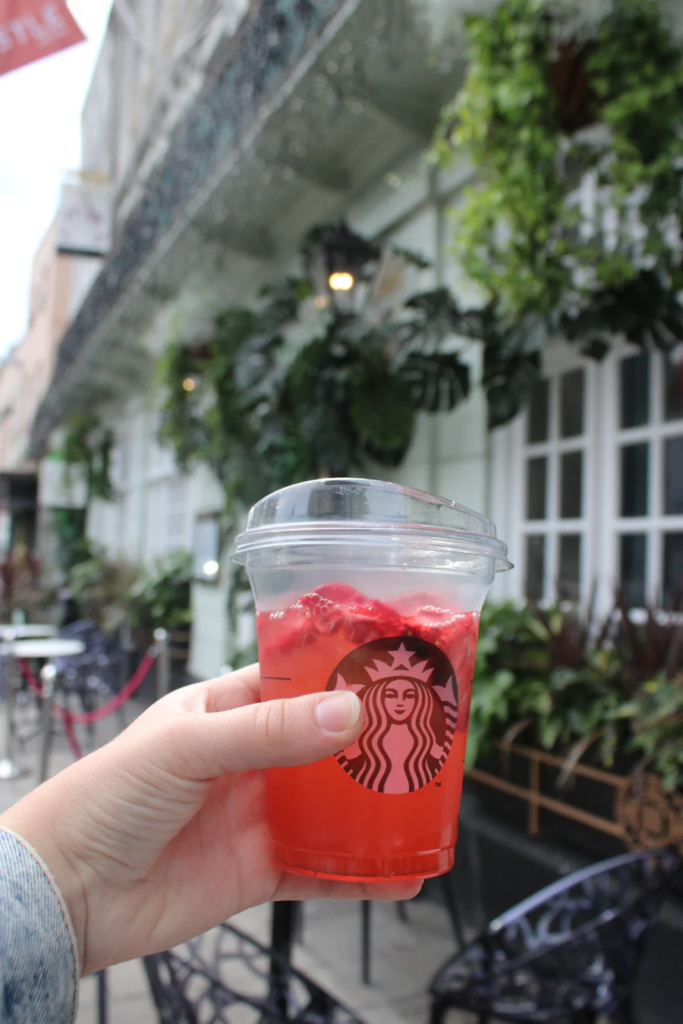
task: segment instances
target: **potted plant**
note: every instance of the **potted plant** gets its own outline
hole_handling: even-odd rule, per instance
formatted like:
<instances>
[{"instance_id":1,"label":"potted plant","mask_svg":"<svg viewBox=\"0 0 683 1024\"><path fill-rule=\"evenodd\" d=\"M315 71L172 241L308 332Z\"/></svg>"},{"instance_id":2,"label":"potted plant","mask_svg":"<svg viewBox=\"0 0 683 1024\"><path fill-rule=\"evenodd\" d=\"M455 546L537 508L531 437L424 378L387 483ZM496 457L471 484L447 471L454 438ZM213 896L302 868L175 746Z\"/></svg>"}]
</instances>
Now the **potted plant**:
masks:
<instances>
[{"instance_id":1,"label":"potted plant","mask_svg":"<svg viewBox=\"0 0 683 1024\"><path fill-rule=\"evenodd\" d=\"M47 596L40 583L40 564L33 554L23 545L17 544L0 563L0 614L3 622L11 622L16 612L24 614L30 618L32 614L45 607L47 603Z\"/></svg>"},{"instance_id":2,"label":"potted plant","mask_svg":"<svg viewBox=\"0 0 683 1024\"><path fill-rule=\"evenodd\" d=\"M512 811L534 831L539 831L539 809L551 810L545 821L555 834L584 842L595 852L606 852L596 833L618 838L630 845L648 845L649 840L683 843L683 625L651 609L643 622L636 626L633 612L620 601L602 623L590 611L582 616L578 610L562 606L546 609L508 604L484 608L472 701L467 760L474 781L505 793L505 800L493 799L499 814ZM579 812L566 815L572 826L562 827L563 803ZM517 795L520 801L511 805L509 797Z\"/></svg>"},{"instance_id":3,"label":"potted plant","mask_svg":"<svg viewBox=\"0 0 683 1024\"><path fill-rule=\"evenodd\" d=\"M67 576L67 586L72 598L78 606L80 617L92 619L104 633L114 633L126 626L129 617L128 608L128 594L137 577L137 570L128 564L110 559L103 550L96 547L90 547L85 557L73 564Z\"/></svg>"},{"instance_id":4,"label":"potted plant","mask_svg":"<svg viewBox=\"0 0 683 1024\"><path fill-rule=\"evenodd\" d=\"M180 466L204 461L223 483L228 511L247 506L274 489L317 475L345 475L372 463L396 467L412 442L417 412L436 413L453 409L469 393L469 368L462 356L462 342L454 336L468 331L469 323L445 288L405 298L401 288L427 264L417 256L401 251L380 249L341 225L323 225L313 230L302 243L302 275L268 283L254 307L233 306L216 313L211 339L183 339L169 346L160 364L159 378L165 390L160 440L173 446Z\"/></svg>"},{"instance_id":5,"label":"potted plant","mask_svg":"<svg viewBox=\"0 0 683 1024\"><path fill-rule=\"evenodd\" d=\"M177 550L158 559L150 566L140 572L126 594L126 608L135 648L142 653L152 644L155 629L162 628L167 631L172 667L172 682L180 686L184 681L184 668L188 657L192 616L191 604L192 555L184 550Z\"/></svg>"}]
</instances>

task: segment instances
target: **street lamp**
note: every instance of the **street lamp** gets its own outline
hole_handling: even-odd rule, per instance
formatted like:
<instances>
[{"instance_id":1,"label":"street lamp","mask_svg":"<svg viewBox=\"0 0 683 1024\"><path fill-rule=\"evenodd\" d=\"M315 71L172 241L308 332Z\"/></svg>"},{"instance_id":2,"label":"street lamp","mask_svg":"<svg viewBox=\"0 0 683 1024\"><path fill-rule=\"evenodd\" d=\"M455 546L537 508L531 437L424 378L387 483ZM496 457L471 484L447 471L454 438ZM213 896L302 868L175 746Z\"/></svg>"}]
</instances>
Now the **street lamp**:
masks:
<instances>
[{"instance_id":1,"label":"street lamp","mask_svg":"<svg viewBox=\"0 0 683 1024\"><path fill-rule=\"evenodd\" d=\"M373 243L352 232L344 220L312 229L304 242L303 253L306 267L315 288L318 304L323 305L331 300L336 309L347 311L353 309L359 286L372 278L381 254L380 248Z\"/></svg>"}]
</instances>

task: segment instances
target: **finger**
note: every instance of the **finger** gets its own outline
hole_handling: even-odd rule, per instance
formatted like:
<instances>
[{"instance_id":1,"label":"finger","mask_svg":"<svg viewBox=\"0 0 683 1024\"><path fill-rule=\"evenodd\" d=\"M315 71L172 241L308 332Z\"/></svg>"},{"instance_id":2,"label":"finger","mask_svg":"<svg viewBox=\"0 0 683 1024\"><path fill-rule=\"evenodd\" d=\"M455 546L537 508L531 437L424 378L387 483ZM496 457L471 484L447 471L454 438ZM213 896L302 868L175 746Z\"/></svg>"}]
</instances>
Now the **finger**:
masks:
<instances>
[{"instance_id":1,"label":"finger","mask_svg":"<svg viewBox=\"0 0 683 1024\"><path fill-rule=\"evenodd\" d=\"M337 753L355 740L361 732L364 719L361 701L352 691L334 691L248 705L212 714L189 714L166 721L150 740L159 759L176 773L187 779L210 779L225 773L313 763Z\"/></svg>"},{"instance_id":2,"label":"finger","mask_svg":"<svg viewBox=\"0 0 683 1024\"><path fill-rule=\"evenodd\" d=\"M340 899L397 901L412 899L422 890L423 879L373 882L362 883L311 878L285 872L273 898L278 901L286 900Z\"/></svg>"},{"instance_id":3,"label":"finger","mask_svg":"<svg viewBox=\"0 0 683 1024\"><path fill-rule=\"evenodd\" d=\"M157 706L175 710L212 713L225 711L260 701L260 671L257 663L219 677L180 688L167 695Z\"/></svg>"},{"instance_id":4,"label":"finger","mask_svg":"<svg viewBox=\"0 0 683 1024\"><path fill-rule=\"evenodd\" d=\"M237 707L260 702L261 698L261 685L259 664L253 664L222 677L207 681L204 685L206 696L206 711L213 713L230 710Z\"/></svg>"}]
</instances>

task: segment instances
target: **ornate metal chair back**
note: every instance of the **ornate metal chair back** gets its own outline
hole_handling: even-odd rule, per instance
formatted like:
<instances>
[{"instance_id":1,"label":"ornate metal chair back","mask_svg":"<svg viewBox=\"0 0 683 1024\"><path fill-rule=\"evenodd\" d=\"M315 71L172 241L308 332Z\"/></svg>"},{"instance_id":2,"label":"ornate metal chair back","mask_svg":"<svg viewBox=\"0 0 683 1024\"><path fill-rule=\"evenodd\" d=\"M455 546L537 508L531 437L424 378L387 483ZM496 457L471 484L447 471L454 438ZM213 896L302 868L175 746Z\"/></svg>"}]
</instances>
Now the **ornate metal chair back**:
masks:
<instances>
[{"instance_id":1,"label":"ornate metal chair back","mask_svg":"<svg viewBox=\"0 0 683 1024\"><path fill-rule=\"evenodd\" d=\"M355 1015L304 974L294 968L282 957L231 925L225 924L177 948L145 958L145 965L154 999L162 1024L323 1024L363 1024Z\"/></svg>"},{"instance_id":2,"label":"ornate metal chair back","mask_svg":"<svg viewBox=\"0 0 683 1024\"><path fill-rule=\"evenodd\" d=\"M437 1005L469 1006L478 1013L489 1012L517 1020L542 1021L559 1020L558 1013L610 1013L625 1004L638 967L646 935L652 927L680 862L675 850L653 850L626 854L579 871L538 892L491 922L480 938L450 960L436 977L430 989Z\"/></svg>"}]
</instances>

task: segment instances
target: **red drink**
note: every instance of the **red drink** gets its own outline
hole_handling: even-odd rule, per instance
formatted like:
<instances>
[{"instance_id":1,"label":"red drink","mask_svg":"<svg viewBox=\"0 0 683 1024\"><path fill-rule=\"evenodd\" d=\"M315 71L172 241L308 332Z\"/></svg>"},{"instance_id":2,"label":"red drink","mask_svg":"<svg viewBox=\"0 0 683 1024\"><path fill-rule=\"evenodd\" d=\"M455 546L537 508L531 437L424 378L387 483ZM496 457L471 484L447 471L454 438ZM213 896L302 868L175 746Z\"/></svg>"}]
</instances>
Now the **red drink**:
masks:
<instances>
[{"instance_id":1,"label":"red drink","mask_svg":"<svg viewBox=\"0 0 683 1024\"><path fill-rule=\"evenodd\" d=\"M359 740L340 753L315 765L270 770L266 777L269 821L277 863L288 870L338 879L373 880L426 877L443 873L453 866L479 613L495 572L510 567L492 521L448 500L381 481L345 479L307 481L268 495L251 509L245 531L237 537L235 559L246 566L255 599L263 699L270 699L338 689L353 689L364 704L365 722Z\"/></svg>"},{"instance_id":2,"label":"red drink","mask_svg":"<svg viewBox=\"0 0 683 1024\"><path fill-rule=\"evenodd\" d=\"M268 772L268 814L277 863L289 870L341 879L414 878L441 874L453 865L479 614L454 612L427 594L409 595L389 606L343 584L329 584L303 596L284 611L258 614L258 632L263 698L290 697L326 689L353 688L365 703L366 725L359 741L335 758L304 767L275 769Z\"/></svg>"}]
</instances>

